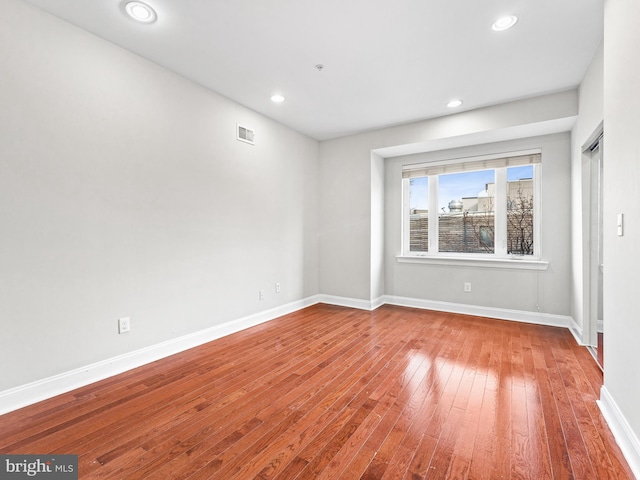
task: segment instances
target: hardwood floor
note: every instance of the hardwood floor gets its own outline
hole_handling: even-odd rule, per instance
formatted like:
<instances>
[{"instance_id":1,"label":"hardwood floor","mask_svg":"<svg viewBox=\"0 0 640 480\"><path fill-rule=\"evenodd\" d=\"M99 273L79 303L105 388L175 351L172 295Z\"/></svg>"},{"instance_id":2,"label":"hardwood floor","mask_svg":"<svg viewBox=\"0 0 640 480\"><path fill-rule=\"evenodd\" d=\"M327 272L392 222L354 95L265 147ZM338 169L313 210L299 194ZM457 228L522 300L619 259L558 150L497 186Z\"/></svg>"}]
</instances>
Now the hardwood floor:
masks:
<instances>
[{"instance_id":1,"label":"hardwood floor","mask_svg":"<svg viewBox=\"0 0 640 480\"><path fill-rule=\"evenodd\" d=\"M304 310L0 417L0 453L78 453L80 479L335 479L339 478L384 479L633 479L631 473L596 405L603 376L588 350L577 346L568 330L391 306L368 312L318 304Z\"/></svg>"}]
</instances>

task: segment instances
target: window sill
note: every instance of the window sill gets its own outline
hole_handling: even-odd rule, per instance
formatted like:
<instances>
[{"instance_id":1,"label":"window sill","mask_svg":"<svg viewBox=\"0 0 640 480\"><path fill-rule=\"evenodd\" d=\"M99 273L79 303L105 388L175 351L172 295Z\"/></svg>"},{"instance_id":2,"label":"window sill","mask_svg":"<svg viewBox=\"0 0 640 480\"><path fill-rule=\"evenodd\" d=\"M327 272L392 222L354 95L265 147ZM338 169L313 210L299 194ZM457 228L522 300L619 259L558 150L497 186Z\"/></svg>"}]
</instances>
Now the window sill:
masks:
<instances>
[{"instance_id":1,"label":"window sill","mask_svg":"<svg viewBox=\"0 0 640 480\"><path fill-rule=\"evenodd\" d=\"M549 261L537 260L527 260L516 257L510 258L476 258L478 257L469 258L438 256L400 256L395 257L399 263L427 264L436 265L463 266L491 268L531 270L547 270L549 265Z\"/></svg>"}]
</instances>

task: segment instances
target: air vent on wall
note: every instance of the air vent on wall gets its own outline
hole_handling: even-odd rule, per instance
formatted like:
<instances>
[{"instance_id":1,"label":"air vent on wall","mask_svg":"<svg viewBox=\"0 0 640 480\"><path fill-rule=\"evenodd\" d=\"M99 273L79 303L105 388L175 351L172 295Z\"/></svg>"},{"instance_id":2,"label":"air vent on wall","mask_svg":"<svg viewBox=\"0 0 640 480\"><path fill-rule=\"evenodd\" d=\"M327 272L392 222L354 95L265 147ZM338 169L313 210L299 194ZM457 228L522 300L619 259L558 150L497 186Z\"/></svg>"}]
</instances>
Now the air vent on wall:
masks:
<instances>
[{"instance_id":1,"label":"air vent on wall","mask_svg":"<svg viewBox=\"0 0 640 480\"><path fill-rule=\"evenodd\" d=\"M255 145L254 138L254 132L253 130L239 124L237 124L237 140L248 143L252 145Z\"/></svg>"}]
</instances>

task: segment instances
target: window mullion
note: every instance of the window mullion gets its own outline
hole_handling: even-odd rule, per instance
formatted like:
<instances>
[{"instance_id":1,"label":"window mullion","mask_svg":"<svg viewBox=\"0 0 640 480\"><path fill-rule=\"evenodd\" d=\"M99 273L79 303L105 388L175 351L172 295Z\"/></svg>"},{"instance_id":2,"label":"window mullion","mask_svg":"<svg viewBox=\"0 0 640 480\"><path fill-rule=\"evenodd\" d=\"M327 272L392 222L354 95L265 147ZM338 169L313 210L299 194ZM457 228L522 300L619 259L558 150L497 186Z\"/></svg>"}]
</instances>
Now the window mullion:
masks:
<instances>
[{"instance_id":1,"label":"window mullion","mask_svg":"<svg viewBox=\"0 0 640 480\"><path fill-rule=\"evenodd\" d=\"M542 166L539 164L534 166L533 170L534 184L533 220L534 242L534 249L533 254L542 259L541 252L542 243L541 234L541 215L542 211L541 204L541 192L542 188L541 171Z\"/></svg>"},{"instance_id":2,"label":"window mullion","mask_svg":"<svg viewBox=\"0 0 640 480\"><path fill-rule=\"evenodd\" d=\"M438 175L433 175L428 177L429 212L428 234L429 240L429 253L438 253L438 237L439 233L438 226Z\"/></svg>"},{"instance_id":3,"label":"window mullion","mask_svg":"<svg viewBox=\"0 0 640 480\"><path fill-rule=\"evenodd\" d=\"M495 168L495 197L494 201L495 223L495 252L496 256L507 256L507 168Z\"/></svg>"}]
</instances>

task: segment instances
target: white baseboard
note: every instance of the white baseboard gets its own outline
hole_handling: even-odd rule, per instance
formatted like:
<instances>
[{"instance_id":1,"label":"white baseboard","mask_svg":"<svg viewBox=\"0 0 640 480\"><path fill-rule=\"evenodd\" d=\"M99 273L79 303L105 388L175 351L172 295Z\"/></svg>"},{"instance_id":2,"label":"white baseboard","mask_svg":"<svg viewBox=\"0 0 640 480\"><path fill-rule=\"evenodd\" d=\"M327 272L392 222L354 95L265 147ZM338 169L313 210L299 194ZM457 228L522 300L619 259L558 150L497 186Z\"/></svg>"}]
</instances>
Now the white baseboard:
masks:
<instances>
[{"instance_id":1,"label":"white baseboard","mask_svg":"<svg viewBox=\"0 0 640 480\"><path fill-rule=\"evenodd\" d=\"M567 316L537 312L532 312L497 308L427 300L387 295L384 297L384 303L394 305L447 312L487 317L491 318L560 327L569 328L574 323L572 318Z\"/></svg>"},{"instance_id":2,"label":"white baseboard","mask_svg":"<svg viewBox=\"0 0 640 480\"><path fill-rule=\"evenodd\" d=\"M387 303L385 299L386 296L383 295L371 301L371 310L374 310Z\"/></svg>"},{"instance_id":3,"label":"white baseboard","mask_svg":"<svg viewBox=\"0 0 640 480\"><path fill-rule=\"evenodd\" d=\"M317 295L319 303L324 303L332 305L348 307L357 309L370 311L384 304L383 297L373 300L366 300L330 295Z\"/></svg>"},{"instance_id":4,"label":"white baseboard","mask_svg":"<svg viewBox=\"0 0 640 480\"><path fill-rule=\"evenodd\" d=\"M636 478L640 478L640 442L615 401L604 385L601 389L601 395L600 399L597 403L623 454Z\"/></svg>"},{"instance_id":5,"label":"white baseboard","mask_svg":"<svg viewBox=\"0 0 640 480\"><path fill-rule=\"evenodd\" d=\"M372 300L366 300L320 294L307 298L180 337L40 380L0 392L0 415L121 373L262 323L318 303L324 303L371 311L385 304L399 305L416 308L482 316L494 318L570 328L572 321L570 317L532 312L527 312L433 301L386 295Z\"/></svg>"},{"instance_id":6,"label":"white baseboard","mask_svg":"<svg viewBox=\"0 0 640 480\"><path fill-rule=\"evenodd\" d=\"M317 295L294 302L206 329L98 362L76 369L0 392L0 415L55 396L158 360L203 344L222 337L268 321L320 302L321 296Z\"/></svg>"},{"instance_id":7,"label":"white baseboard","mask_svg":"<svg viewBox=\"0 0 640 480\"><path fill-rule=\"evenodd\" d=\"M580 330L573 317L546 313L504 309L447 302L436 301L389 295L384 295L371 301L330 295L317 295L318 302L370 311L386 304L439 311L487 317L491 318L567 328L571 330L575 328Z\"/></svg>"},{"instance_id":8,"label":"white baseboard","mask_svg":"<svg viewBox=\"0 0 640 480\"><path fill-rule=\"evenodd\" d=\"M568 328L574 337L578 345L582 346L586 346L586 345L583 341L583 335L584 333L582 327L572 318L570 318L570 324Z\"/></svg>"}]
</instances>

